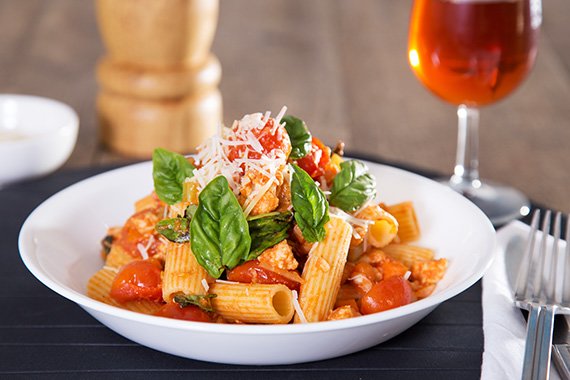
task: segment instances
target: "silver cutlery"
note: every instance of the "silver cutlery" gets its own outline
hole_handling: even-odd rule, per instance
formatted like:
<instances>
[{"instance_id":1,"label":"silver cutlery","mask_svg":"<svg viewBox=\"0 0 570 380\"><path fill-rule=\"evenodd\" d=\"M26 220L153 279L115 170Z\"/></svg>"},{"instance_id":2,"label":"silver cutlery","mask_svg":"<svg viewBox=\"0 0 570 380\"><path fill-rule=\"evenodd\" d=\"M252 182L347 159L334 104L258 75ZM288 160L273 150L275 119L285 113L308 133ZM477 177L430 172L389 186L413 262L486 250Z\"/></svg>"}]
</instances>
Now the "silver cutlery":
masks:
<instances>
[{"instance_id":1,"label":"silver cutlery","mask_svg":"<svg viewBox=\"0 0 570 380\"><path fill-rule=\"evenodd\" d=\"M567 244L565 252L559 249L561 222L561 213L556 213L554 220L552 232L553 237L548 238L551 230L551 211L547 210L542 221L540 240L537 233L540 216L540 211L536 210L533 216L529 235L517 279L514 298L516 306L529 310L522 379L548 379L550 367L552 337L555 314L570 314L570 279L565 277L570 263L570 244ZM565 235L567 242L570 235L570 224L568 222Z\"/></svg>"}]
</instances>

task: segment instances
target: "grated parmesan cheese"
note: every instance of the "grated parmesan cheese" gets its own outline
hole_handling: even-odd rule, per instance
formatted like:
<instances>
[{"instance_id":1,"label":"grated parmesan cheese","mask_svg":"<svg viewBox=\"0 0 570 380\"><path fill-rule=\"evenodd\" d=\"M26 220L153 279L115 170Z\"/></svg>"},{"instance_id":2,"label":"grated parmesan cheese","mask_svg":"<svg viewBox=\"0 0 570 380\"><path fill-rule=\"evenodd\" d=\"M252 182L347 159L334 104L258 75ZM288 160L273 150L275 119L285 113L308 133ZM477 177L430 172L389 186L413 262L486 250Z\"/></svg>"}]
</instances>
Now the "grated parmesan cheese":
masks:
<instances>
[{"instance_id":1,"label":"grated parmesan cheese","mask_svg":"<svg viewBox=\"0 0 570 380\"><path fill-rule=\"evenodd\" d=\"M140 243L137 244L137 249L141 255L142 259L145 260L149 258L148 250L155 240L153 235L150 235L146 245L143 245Z\"/></svg>"},{"instance_id":2,"label":"grated parmesan cheese","mask_svg":"<svg viewBox=\"0 0 570 380\"><path fill-rule=\"evenodd\" d=\"M363 226L361 227L366 227L369 225L374 223L374 221L372 220L368 220L357 218L345 212L338 208L334 207L330 207L329 210L330 214L340 218L354 225Z\"/></svg>"},{"instance_id":3,"label":"grated parmesan cheese","mask_svg":"<svg viewBox=\"0 0 570 380\"><path fill-rule=\"evenodd\" d=\"M300 304L298 300L298 293L296 290L292 290L293 301L293 305L296 312L300 319L301 323L308 323L308 321L305 316L301 308Z\"/></svg>"},{"instance_id":4,"label":"grated parmesan cheese","mask_svg":"<svg viewBox=\"0 0 570 380\"><path fill-rule=\"evenodd\" d=\"M141 255L142 259L145 260L149 258L149 256L146 247L140 243L137 244L137 249Z\"/></svg>"},{"instance_id":5,"label":"grated parmesan cheese","mask_svg":"<svg viewBox=\"0 0 570 380\"><path fill-rule=\"evenodd\" d=\"M226 280L216 279L216 283L227 284L241 284L238 282L234 281L230 281Z\"/></svg>"},{"instance_id":6,"label":"grated parmesan cheese","mask_svg":"<svg viewBox=\"0 0 570 380\"><path fill-rule=\"evenodd\" d=\"M209 285L207 281L205 280L207 279L203 279L202 278L201 283L206 293L209 291Z\"/></svg>"},{"instance_id":7,"label":"grated parmesan cheese","mask_svg":"<svg viewBox=\"0 0 570 380\"><path fill-rule=\"evenodd\" d=\"M275 177L271 177L258 191L256 195L252 199L249 203L244 203L244 205L247 204L246 209L245 207L244 214L246 218L247 218L255 206L262 198L269 189L273 183L275 179ZM252 194L256 192L254 190L254 192Z\"/></svg>"},{"instance_id":8,"label":"grated parmesan cheese","mask_svg":"<svg viewBox=\"0 0 570 380\"><path fill-rule=\"evenodd\" d=\"M285 166L287 158L284 152L279 149L274 149L266 154L260 140L262 136L256 137L256 131L263 129L270 118L271 113L266 111L265 115L257 113L246 115L239 121L234 121L231 129L220 126L217 134L211 137L198 147L198 153L193 156L198 167L192 172L198 183L198 190L202 190L209 182L219 175L223 175L227 179L231 189L235 194L239 194L240 181L247 171L253 170L269 178L275 177L276 173ZM269 133L273 134L282 132L279 122L285 113L287 108L283 107L275 120L274 129ZM241 156L232 160L228 158L231 148L239 147ZM256 158L251 158L249 153L256 153Z\"/></svg>"},{"instance_id":9,"label":"grated parmesan cheese","mask_svg":"<svg viewBox=\"0 0 570 380\"><path fill-rule=\"evenodd\" d=\"M120 272L119 271L119 269L115 267L107 266L103 266L102 270L103 269L106 270L116 273Z\"/></svg>"}]
</instances>

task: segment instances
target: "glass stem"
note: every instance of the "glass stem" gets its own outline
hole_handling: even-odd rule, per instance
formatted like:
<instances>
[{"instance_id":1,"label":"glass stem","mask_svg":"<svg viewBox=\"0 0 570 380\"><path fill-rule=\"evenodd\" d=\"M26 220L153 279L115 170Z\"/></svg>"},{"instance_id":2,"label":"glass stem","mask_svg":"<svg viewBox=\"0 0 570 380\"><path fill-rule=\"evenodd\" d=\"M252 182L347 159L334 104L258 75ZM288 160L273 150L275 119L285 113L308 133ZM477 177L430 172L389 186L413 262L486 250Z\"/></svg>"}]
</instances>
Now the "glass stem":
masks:
<instances>
[{"instance_id":1,"label":"glass stem","mask_svg":"<svg viewBox=\"0 0 570 380\"><path fill-rule=\"evenodd\" d=\"M456 163L454 169L454 173L450 180L452 184L472 187L476 187L480 186L478 168L478 139L479 111L477 108L469 107L465 105L460 105L457 110L458 120L458 138L456 158Z\"/></svg>"}]
</instances>

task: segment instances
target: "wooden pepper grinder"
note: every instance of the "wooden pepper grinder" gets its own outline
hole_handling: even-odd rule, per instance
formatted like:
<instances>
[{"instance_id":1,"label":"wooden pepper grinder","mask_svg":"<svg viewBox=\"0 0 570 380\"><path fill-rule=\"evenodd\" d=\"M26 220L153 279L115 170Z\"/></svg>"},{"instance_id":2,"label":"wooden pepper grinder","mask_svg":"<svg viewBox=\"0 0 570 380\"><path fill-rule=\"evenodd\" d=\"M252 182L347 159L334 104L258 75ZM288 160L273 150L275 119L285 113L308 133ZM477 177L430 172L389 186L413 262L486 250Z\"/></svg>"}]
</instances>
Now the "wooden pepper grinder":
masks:
<instances>
[{"instance_id":1,"label":"wooden pepper grinder","mask_svg":"<svg viewBox=\"0 0 570 380\"><path fill-rule=\"evenodd\" d=\"M102 141L113 150L126 155L143 158L149 157L155 147L161 147L182 153L192 153L198 145L215 132L222 119L222 99L218 87L221 76L221 67L219 61L210 51L217 24L219 0L96 0L99 28L108 54L98 63L97 76L100 87L97 103Z\"/></svg>"}]
</instances>

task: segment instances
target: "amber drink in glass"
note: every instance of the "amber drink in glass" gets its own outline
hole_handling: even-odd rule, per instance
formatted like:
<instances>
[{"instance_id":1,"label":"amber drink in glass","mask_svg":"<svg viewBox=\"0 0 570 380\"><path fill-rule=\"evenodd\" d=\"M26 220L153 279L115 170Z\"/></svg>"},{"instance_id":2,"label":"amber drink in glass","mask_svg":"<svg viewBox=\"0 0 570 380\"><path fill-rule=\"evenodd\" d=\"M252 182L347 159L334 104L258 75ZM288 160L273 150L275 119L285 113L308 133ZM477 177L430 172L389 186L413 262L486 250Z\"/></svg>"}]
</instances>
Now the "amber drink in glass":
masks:
<instances>
[{"instance_id":1,"label":"amber drink in glass","mask_svg":"<svg viewBox=\"0 0 570 380\"><path fill-rule=\"evenodd\" d=\"M480 180L478 172L478 133L479 107L496 102L513 92L526 77L532 68L537 54L538 33L541 21L541 0L415 0L410 21L408 58L412 70L424 85L441 99L458 107L459 127L457 157L453 176L449 180L449 185L476 203L489 217L496 226L528 213L529 200L517 190Z\"/></svg>"}]
</instances>

